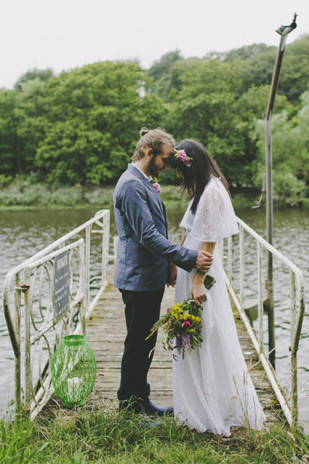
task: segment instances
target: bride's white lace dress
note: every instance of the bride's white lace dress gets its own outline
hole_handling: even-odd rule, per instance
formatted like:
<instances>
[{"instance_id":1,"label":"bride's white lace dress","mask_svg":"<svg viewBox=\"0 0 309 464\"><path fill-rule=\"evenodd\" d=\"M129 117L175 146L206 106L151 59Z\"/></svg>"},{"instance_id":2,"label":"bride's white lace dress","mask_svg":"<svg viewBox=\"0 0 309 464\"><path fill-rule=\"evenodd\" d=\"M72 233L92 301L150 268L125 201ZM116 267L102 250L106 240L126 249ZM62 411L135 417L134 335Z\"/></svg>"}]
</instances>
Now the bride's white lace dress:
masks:
<instances>
[{"instance_id":1,"label":"bride's white lace dress","mask_svg":"<svg viewBox=\"0 0 309 464\"><path fill-rule=\"evenodd\" d=\"M261 429L265 418L242 353L227 291L217 244L215 246L213 265L208 273L216 279L216 284L207 293L207 301L203 304L202 321L202 333L204 341L200 347L190 352L186 351L184 360L180 354L173 363L174 413L178 421L200 432L208 431L217 434L230 435L230 427L247 425L255 429ZM204 242L217 242L230 235L238 233L238 228L233 208L229 196L220 179L211 177L200 199L195 216L190 210L191 202L180 225L188 231L184 246L191 249L200 250ZM191 296L191 291L194 274L178 269L176 290L176 302L180 303Z\"/></svg>"}]
</instances>

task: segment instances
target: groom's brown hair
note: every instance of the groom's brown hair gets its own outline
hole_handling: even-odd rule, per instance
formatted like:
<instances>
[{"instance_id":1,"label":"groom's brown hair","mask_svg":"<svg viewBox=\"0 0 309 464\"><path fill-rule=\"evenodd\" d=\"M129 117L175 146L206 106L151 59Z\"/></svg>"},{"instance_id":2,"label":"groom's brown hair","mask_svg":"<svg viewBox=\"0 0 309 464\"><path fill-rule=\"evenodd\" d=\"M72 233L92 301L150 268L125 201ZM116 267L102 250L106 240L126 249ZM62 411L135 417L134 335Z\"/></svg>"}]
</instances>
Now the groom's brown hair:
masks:
<instances>
[{"instance_id":1,"label":"groom's brown hair","mask_svg":"<svg viewBox=\"0 0 309 464\"><path fill-rule=\"evenodd\" d=\"M175 146L175 141L173 137L162 129L158 128L151 130L146 129L148 128L142 128L139 133L140 135L140 139L136 146L135 151L132 157L132 161L137 161L141 159L145 156L145 151L150 148L155 156L161 154L163 145L167 144L173 147Z\"/></svg>"}]
</instances>

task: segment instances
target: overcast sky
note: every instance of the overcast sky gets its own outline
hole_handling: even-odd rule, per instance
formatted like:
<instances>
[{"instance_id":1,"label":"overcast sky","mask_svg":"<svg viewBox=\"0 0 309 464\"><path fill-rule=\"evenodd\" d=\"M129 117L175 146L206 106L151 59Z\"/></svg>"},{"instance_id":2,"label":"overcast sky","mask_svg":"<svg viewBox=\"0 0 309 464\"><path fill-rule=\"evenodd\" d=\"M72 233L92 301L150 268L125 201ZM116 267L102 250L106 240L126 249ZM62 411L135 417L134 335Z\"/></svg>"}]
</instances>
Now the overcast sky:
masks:
<instances>
[{"instance_id":1,"label":"overcast sky","mask_svg":"<svg viewBox=\"0 0 309 464\"><path fill-rule=\"evenodd\" d=\"M254 43L265 43L269 45L279 45L279 35L274 31L282 24L291 24L294 12L298 13L297 28L288 38L288 44L309 31L309 0L129 0L0 0L0 87L11 88L20 75L35 67L42 69L50 67L57 73L97 61L138 58L143 66L147 67L165 53L178 48L184 56L202 56L211 51L223 51Z\"/></svg>"}]
</instances>

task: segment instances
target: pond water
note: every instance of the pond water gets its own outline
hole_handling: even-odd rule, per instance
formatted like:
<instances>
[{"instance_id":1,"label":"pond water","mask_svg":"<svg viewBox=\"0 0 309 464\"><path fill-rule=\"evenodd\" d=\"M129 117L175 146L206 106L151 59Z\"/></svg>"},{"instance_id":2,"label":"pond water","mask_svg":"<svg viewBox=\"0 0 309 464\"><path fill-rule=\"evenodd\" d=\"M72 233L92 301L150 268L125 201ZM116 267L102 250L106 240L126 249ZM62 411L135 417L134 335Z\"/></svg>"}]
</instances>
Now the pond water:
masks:
<instances>
[{"instance_id":1,"label":"pond water","mask_svg":"<svg viewBox=\"0 0 309 464\"><path fill-rule=\"evenodd\" d=\"M1 345L0 368L0 410L3 415L14 390L14 358L3 312L2 301L2 291L3 279L9 270L69 231L86 221L95 214L96 209L90 208L83 210L60 210L0 211L0 311L0 341ZM309 276L309 263L307 254L309 247L309 217L308 210L281 209L274 212L274 245L303 271L307 283ZM275 272L276 332L277 362L276 367L279 379L283 385L289 387L289 358L288 313L289 296L288 273L275 263ZM304 320L302 336L298 358L299 362L300 418L309 423L309 318L307 313ZM260 235L265 236L265 211L246 208L236 208L237 215L242 219ZM178 226L184 212L185 207L184 203L170 202L167 206L169 221L169 235L171 240L179 241L183 232ZM254 262L256 251L253 247L247 246L246 251L246 258ZM252 271L249 271L248 282L256 280L255 275L255 269L252 263ZM114 223L111 219L111 235L116 233ZM306 298L307 309L309 301L307 293ZM287 305L283 304L286 297Z\"/></svg>"}]
</instances>

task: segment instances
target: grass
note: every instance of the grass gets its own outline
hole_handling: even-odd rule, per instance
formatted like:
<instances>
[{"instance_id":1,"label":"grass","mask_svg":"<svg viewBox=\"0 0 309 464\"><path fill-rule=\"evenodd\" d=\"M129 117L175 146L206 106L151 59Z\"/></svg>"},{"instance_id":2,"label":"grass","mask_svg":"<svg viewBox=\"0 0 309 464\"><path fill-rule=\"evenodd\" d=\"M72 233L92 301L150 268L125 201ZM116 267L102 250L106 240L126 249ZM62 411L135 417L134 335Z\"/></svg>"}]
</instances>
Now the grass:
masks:
<instances>
[{"instance_id":1,"label":"grass","mask_svg":"<svg viewBox=\"0 0 309 464\"><path fill-rule=\"evenodd\" d=\"M1 422L0 464L24 464L29 463L64 464L105 463L110 464L129 463L205 464L244 464L248 463L265 464L285 464L309 462L305 455L309 453L309 438L296 438L282 425L274 425L268 430L261 432L243 429L234 430L232 437L226 438L209 434L201 434L191 431L187 427L178 427L173 419L159 419L160 426L154 429L142 428L139 415L127 421L113 408L107 406L105 409L94 411L81 410L66 414L62 412L55 416L47 415L40 417L32 424L26 420L15 423Z\"/></svg>"}]
</instances>

